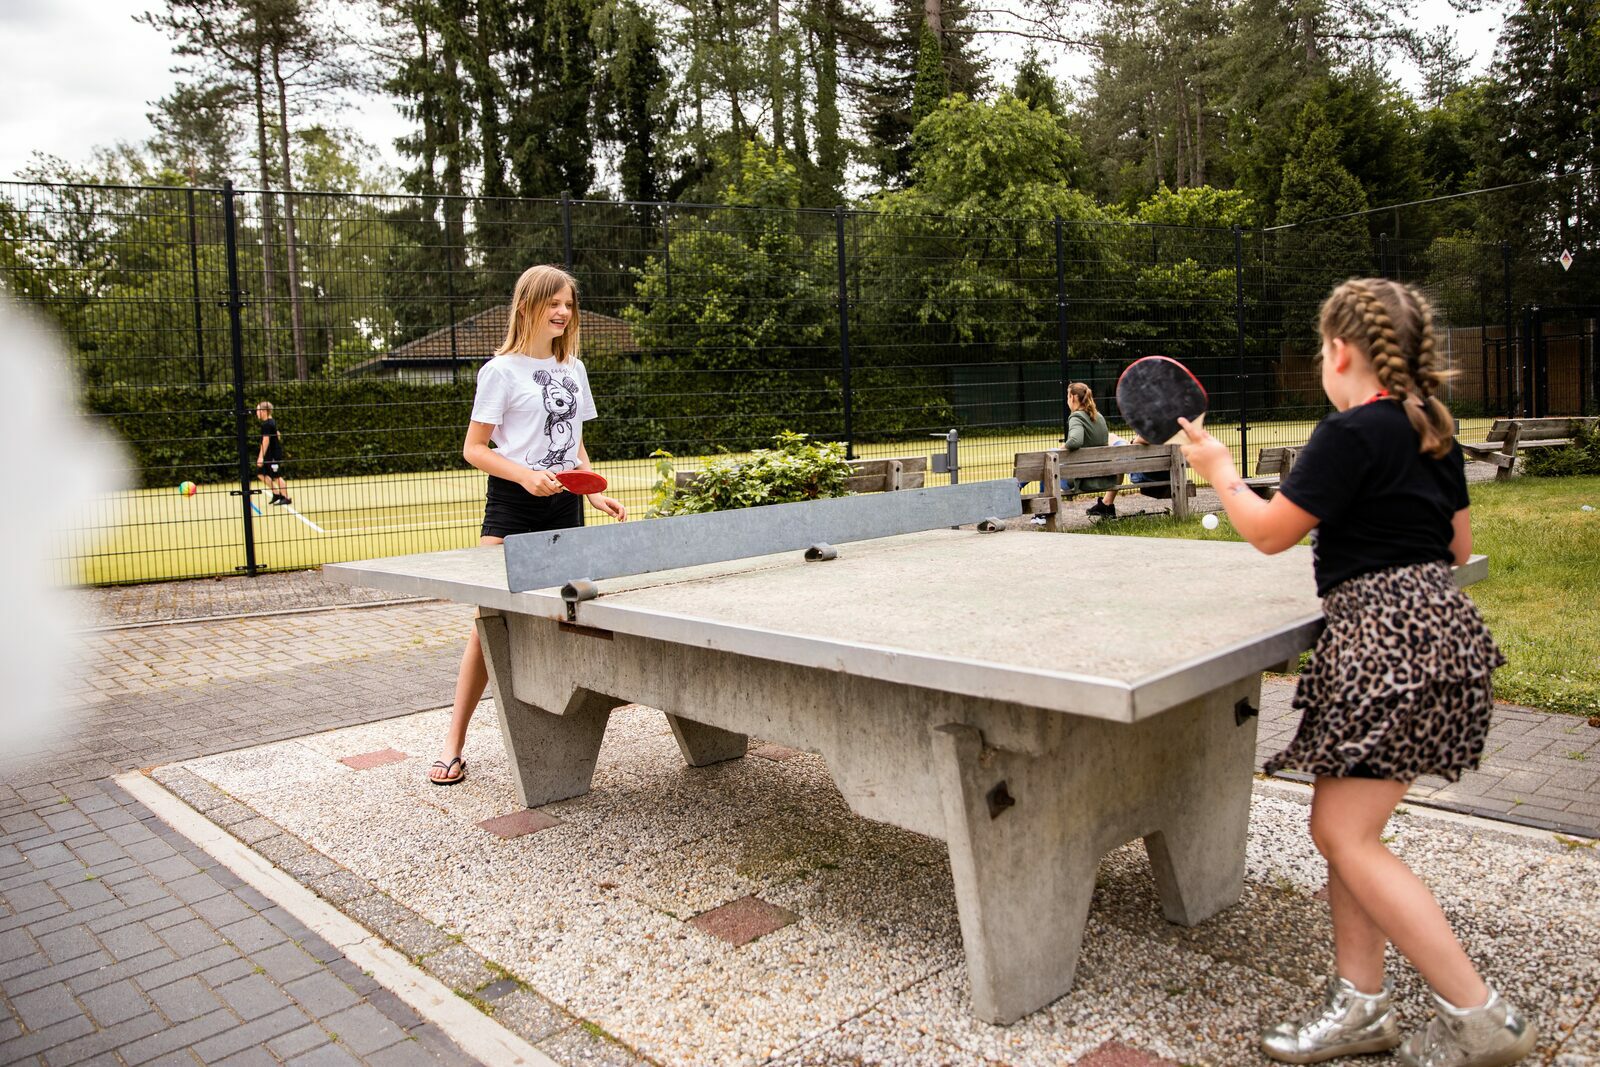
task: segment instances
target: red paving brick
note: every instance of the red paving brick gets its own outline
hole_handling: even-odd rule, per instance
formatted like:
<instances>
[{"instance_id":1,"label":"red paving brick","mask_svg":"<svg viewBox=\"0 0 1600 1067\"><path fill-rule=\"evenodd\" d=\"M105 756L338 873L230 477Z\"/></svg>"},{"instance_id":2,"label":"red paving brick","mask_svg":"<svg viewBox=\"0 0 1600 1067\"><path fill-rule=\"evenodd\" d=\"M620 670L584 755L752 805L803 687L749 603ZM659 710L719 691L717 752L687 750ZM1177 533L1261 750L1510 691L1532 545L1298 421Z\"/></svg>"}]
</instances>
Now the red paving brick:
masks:
<instances>
[{"instance_id":1,"label":"red paving brick","mask_svg":"<svg viewBox=\"0 0 1600 1067\"><path fill-rule=\"evenodd\" d=\"M798 915L752 896L745 896L689 919L689 924L736 947L740 946L797 921Z\"/></svg>"},{"instance_id":2,"label":"red paving brick","mask_svg":"<svg viewBox=\"0 0 1600 1067\"><path fill-rule=\"evenodd\" d=\"M503 839L510 839L548 829L561 824L559 820L543 812L527 809L508 814L479 821L476 825Z\"/></svg>"},{"instance_id":3,"label":"red paving brick","mask_svg":"<svg viewBox=\"0 0 1600 1067\"><path fill-rule=\"evenodd\" d=\"M392 748L388 748L381 750L342 758L340 762L356 770L366 770L406 760L410 756Z\"/></svg>"},{"instance_id":4,"label":"red paving brick","mask_svg":"<svg viewBox=\"0 0 1600 1067\"><path fill-rule=\"evenodd\" d=\"M1182 1067L1174 1061L1159 1057L1116 1041L1108 1041L1074 1063L1072 1067Z\"/></svg>"}]
</instances>

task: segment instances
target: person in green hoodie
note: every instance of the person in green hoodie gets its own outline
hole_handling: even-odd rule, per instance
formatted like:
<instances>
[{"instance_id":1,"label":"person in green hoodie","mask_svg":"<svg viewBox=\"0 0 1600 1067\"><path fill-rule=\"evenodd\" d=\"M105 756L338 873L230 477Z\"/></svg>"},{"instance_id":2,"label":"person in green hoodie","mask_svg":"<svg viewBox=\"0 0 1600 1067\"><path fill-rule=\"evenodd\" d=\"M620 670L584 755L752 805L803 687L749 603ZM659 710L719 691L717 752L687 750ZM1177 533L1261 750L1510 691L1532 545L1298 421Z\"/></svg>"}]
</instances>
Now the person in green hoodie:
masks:
<instances>
[{"instance_id":1,"label":"person in green hoodie","mask_svg":"<svg viewBox=\"0 0 1600 1067\"><path fill-rule=\"evenodd\" d=\"M1074 382L1069 385L1067 399L1070 412L1065 443L1068 453L1084 447L1102 447L1108 445L1111 435L1105 418L1096 408L1093 392L1085 382ZM1061 488L1064 493L1099 493L1121 484L1121 476L1111 475L1073 480L1062 476ZM1087 510L1087 514L1095 516L1115 516L1115 505L1096 500Z\"/></svg>"}]
</instances>

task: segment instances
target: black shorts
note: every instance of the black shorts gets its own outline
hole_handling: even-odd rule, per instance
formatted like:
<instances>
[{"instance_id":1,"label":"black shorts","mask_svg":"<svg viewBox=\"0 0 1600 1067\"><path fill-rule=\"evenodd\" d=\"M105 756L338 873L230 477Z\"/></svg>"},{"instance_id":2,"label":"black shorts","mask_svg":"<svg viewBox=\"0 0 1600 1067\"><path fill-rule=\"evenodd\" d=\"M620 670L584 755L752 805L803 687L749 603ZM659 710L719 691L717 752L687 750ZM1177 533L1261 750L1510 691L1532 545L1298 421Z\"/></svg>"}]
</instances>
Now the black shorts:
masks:
<instances>
[{"instance_id":1,"label":"black shorts","mask_svg":"<svg viewBox=\"0 0 1600 1067\"><path fill-rule=\"evenodd\" d=\"M521 533L572 528L584 525L583 498L570 492L562 492L544 497L535 496L516 483L489 475L483 524L481 530L482 535L502 538Z\"/></svg>"},{"instance_id":2,"label":"black shorts","mask_svg":"<svg viewBox=\"0 0 1600 1067\"><path fill-rule=\"evenodd\" d=\"M259 476L270 478L281 478L283 464L281 459L269 457L258 467Z\"/></svg>"}]
</instances>

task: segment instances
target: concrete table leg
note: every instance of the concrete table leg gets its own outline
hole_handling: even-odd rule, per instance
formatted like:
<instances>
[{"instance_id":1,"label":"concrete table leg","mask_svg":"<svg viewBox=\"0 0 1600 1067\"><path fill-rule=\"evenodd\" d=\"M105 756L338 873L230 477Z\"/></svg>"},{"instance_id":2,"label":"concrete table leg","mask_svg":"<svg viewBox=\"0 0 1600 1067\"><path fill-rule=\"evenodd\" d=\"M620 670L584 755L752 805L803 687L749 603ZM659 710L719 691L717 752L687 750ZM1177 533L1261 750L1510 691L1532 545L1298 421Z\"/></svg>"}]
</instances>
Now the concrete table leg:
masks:
<instances>
[{"instance_id":1,"label":"concrete table leg","mask_svg":"<svg viewBox=\"0 0 1600 1067\"><path fill-rule=\"evenodd\" d=\"M740 758L746 754L747 735L703 724L667 712L666 716L685 761L692 767L701 767L720 762Z\"/></svg>"},{"instance_id":2,"label":"concrete table leg","mask_svg":"<svg viewBox=\"0 0 1600 1067\"><path fill-rule=\"evenodd\" d=\"M1007 1025L1065 994L1072 986L1101 854L1086 834L1062 842L1058 833L1059 809L1011 775L1016 763L985 749L981 733L968 725L948 725L936 728L936 757L944 774L946 834L955 885L974 1015L989 1022Z\"/></svg>"},{"instance_id":3,"label":"concrete table leg","mask_svg":"<svg viewBox=\"0 0 1600 1067\"><path fill-rule=\"evenodd\" d=\"M491 691L522 804L531 808L588 793L611 710L624 702L586 690L576 691L562 714L555 714L519 699L513 694L510 640L505 616L484 610L475 621L488 669Z\"/></svg>"},{"instance_id":4,"label":"concrete table leg","mask_svg":"<svg viewBox=\"0 0 1600 1067\"><path fill-rule=\"evenodd\" d=\"M1167 919L1192 926L1237 901L1242 891L1256 719L1235 716L1236 703L1259 707L1259 678L1245 680L1141 722L1125 724L1079 718L1064 722L1061 734L1036 755L998 747L972 724L934 726L934 753L975 1016L1007 1025L1070 991L1100 858L1129 840L1144 838Z\"/></svg>"}]
</instances>

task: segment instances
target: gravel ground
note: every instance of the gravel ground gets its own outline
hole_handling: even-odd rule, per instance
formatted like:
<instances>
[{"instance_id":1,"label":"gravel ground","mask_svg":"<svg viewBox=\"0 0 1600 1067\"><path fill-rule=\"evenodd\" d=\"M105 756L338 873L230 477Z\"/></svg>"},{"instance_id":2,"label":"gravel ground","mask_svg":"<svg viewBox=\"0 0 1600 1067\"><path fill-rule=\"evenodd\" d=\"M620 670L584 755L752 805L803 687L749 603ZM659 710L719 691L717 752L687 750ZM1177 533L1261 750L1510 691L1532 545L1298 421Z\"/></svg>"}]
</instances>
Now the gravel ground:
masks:
<instances>
[{"instance_id":1,"label":"gravel ground","mask_svg":"<svg viewBox=\"0 0 1600 1067\"><path fill-rule=\"evenodd\" d=\"M662 715L636 706L614 714L590 794L540 809L561 821L551 830L503 841L474 824L518 808L495 719L486 707L472 725L469 781L451 789L432 788L422 779L444 724L443 712L430 712L191 761L181 765L364 879L555 1003L652 1061L667 1064L957 1063L1062 1064L1116 1039L1183 1063L1227 1065L1264 1062L1253 1050L1258 1027L1311 1003L1332 960L1321 865L1306 831L1306 794L1294 785L1259 782L1253 804L1247 889L1240 905L1190 930L1163 921L1142 844L1131 843L1104 859L1074 992L1010 1028L972 1019L950 875L942 843L851 815L816 756L775 761L753 757L700 769L685 768ZM1599 1062L1600 856L1593 846L1409 809L1391 822L1392 845L1436 890L1469 949L1499 989L1537 1014L1543 1032L1538 1062L1566 1067ZM795 913L799 921L735 949L686 923L694 915L749 894ZM1407 1025L1426 1019L1425 989L1408 966L1393 967ZM392 747L410 758L369 770L353 771L339 759Z\"/></svg>"}]
</instances>

